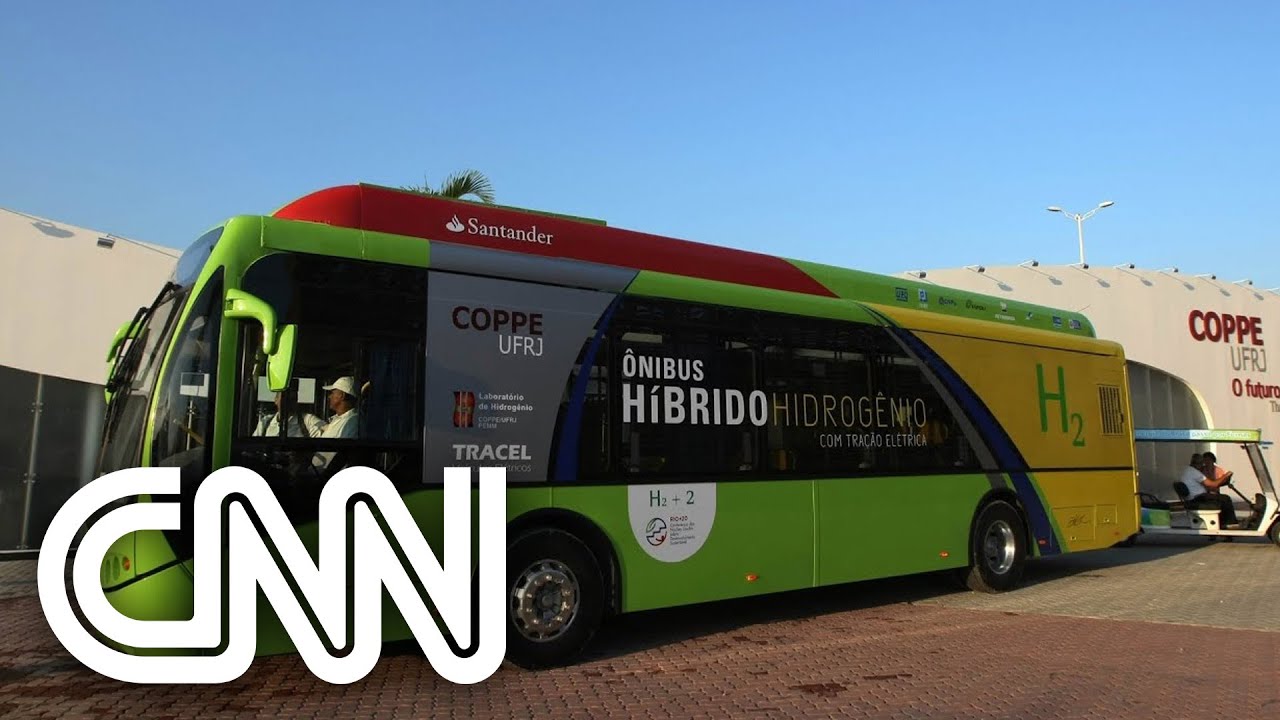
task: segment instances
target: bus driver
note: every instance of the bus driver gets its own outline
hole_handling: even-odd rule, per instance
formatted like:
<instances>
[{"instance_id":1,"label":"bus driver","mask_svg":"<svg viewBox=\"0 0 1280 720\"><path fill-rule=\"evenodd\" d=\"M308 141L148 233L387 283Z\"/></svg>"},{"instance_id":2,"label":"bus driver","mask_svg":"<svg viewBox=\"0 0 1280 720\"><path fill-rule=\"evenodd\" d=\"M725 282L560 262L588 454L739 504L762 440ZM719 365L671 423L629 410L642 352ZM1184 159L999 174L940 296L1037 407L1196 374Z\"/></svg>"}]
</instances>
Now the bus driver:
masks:
<instances>
[{"instance_id":1,"label":"bus driver","mask_svg":"<svg viewBox=\"0 0 1280 720\"><path fill-rule=\"evenodd\" d=\"M323 431L318 437L322 439L353 439L357 437L359 428L357 406L358 400L354 377L348 376L341 376L331 384L322 386L322 389L329 391L327 401L330 409L333 413ZM326 468L334 457L335 452L317 452L313 458L313 465L319 468Z\"/></svg>"},{"instance_id":2,"label":"bus driver","mask_svg":"<svg viewBox=\"0 0 1280 720\"><path fill-rule=\"evenodd\" d=\"M357 437L358 421L356 408L358 401L354 378L350 376L344 376L335 380L333 384L321 386L323 390L328 390L328 406L333 413L320 437L349 439Z\"/></svg>"}]
</instances>

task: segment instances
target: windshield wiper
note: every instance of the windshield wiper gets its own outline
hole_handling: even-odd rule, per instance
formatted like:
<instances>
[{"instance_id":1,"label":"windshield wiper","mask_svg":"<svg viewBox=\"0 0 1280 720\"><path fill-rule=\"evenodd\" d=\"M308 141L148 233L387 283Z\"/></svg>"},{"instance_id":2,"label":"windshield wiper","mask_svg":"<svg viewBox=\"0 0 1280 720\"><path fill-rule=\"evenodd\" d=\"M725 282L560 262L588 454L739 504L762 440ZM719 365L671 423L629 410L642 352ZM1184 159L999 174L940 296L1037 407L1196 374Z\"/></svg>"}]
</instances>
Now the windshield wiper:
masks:
<instances>
[{"instance_id":1,"label":"windshield wiper","mask_svg":"<svg viewBox=\"0 0 1280 720\"><path fill-rule=\"evenodd\" d=\"M122 357L121 352L117 348L111 370L111 374L107 379L105 386L108 392L114 393L119 386L123 373L121 361ZM131 344L125 351L127 353L131 351L135 333L140 321L147 313L147 307L139 307L122 337Z\"/></svg>"}]
</instances>

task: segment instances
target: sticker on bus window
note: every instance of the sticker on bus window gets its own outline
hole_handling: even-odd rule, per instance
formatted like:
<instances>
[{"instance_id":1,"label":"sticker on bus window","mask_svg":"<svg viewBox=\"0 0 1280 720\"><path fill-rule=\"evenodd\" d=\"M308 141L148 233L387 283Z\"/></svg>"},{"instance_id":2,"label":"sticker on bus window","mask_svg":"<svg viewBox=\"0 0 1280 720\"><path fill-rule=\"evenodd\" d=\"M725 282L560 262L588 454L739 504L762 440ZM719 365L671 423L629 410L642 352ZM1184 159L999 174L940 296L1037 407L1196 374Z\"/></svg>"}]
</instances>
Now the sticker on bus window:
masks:
<instances>
[{"instance_id":1,"label":"sticker on bus window","mask_svg":"<svg viewBox=\"0 0 1280 720\"><path fill-rule=\"evenodd\" d=\"M207 373L198 373L182 372L180 375L180 383L179 392L180 396L207 398L209 389L209 377Z\"/></svg>"},{"instance_id":2,"label":"sticker on bus window","mask_svg":"<svg viewBox=\"0 0 1280 720\"><path fill-rule=\"evenodd\" d=\"M711 483L664 485L634 485L628 487L628 511L630 523L637 542L651 557L664 562L680 562L694 555L704 544L712 529L716 511L716 483Z\"/></svg>"},{"instance_id":3,"label":"sticker on bus window","mask_svg":"<svg viewBox=\"0 0 1280 720\"><path fill-rule=\"evenodd\" d=\"M294 402L305 405L312 405L315 401L316 378L299 377L293 380L297 395L293 398ZM260 375L257 379L257 401L261 403L273 403L276 393L270 389L268 378Z\"/></svg>"}]
</instances>

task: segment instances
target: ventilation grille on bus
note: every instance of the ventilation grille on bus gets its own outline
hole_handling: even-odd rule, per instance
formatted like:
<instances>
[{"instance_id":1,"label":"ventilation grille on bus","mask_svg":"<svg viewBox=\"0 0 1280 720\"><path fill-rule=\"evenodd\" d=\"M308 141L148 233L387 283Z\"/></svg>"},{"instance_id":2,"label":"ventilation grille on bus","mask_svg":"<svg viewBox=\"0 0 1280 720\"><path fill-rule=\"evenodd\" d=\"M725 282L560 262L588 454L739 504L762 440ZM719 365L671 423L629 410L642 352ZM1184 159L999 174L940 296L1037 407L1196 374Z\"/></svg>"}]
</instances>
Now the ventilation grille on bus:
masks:
<instances>
[{"instance_id":1,"label":"ventilation grille on bus","mask_svg":"<svg viewBox=\"0 0 1280 720\"><path fill-rule=\"evenodd\" d=\"M1098 385L1099 395L1099 404L1101 412L1102 430L1103 435L1120 435L1125 433L1125 420L1120 387L1107 385Z\"/></svg>"}]
</instances>

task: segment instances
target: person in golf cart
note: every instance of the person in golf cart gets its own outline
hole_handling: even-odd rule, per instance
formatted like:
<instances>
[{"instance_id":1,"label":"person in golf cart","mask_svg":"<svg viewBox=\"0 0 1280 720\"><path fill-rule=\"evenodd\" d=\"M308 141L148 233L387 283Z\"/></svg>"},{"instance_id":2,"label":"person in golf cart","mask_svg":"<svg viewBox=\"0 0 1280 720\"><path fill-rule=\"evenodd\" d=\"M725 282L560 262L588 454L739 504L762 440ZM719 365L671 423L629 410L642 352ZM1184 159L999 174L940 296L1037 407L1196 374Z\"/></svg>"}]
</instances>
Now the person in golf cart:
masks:
<instances>
[{"instance_id":1,"label":"person in golf cart","mask_svg":"<svg viewBox=\"0 0 1280 720\"><path fill-rule=\"evenodd\" d=\"M1191 464L1183 473L1181 480L1186 487L1188 493L1185 503L1187 508L1217 508L1219 512L1219 527L1223 528L1237 524L1234 505L1230 497L1222 493L1221 489L1229 483L1233 474L1216 465L1216 456L1210 452L1193 455Z\"/></svg>"}]
</instances>

